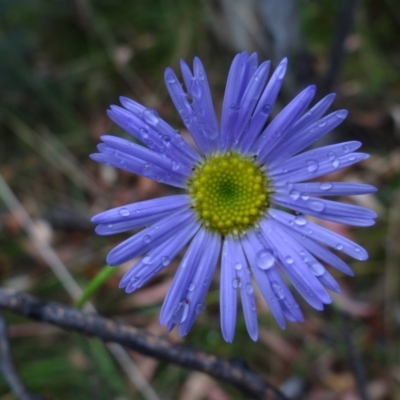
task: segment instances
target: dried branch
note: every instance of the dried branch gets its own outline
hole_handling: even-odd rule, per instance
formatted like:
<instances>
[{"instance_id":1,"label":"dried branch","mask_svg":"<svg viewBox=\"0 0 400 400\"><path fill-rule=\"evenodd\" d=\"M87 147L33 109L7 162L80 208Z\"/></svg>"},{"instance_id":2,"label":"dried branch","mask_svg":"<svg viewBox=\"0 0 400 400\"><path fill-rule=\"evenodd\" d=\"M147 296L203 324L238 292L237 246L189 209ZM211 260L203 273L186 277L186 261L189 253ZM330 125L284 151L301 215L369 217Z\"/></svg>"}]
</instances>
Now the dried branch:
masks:
<instances>
[{"instance_id":1,"label":"dried branch","mask_svg":"<svg viewBox=\"0 0 400 400\"><path fill-rule=\"evenodd\" d=\"M203 372L209 375L227 382L235 386L247 395L260 400L283 400L287 398L270 384L259 374L246 366L241 362L236 362L180 344L173 343L166 338L157 336L147 331L130 326L121 324L93 313L82 312L70 307L55 302L45 301L29 295L18 293L9 289L0 288L0 307L39 321L46 322L68 330L78 331L87 335L99 337L106 342L115 342L146 355L185 367Z\"/></svg>"},{"instance_id":2,"label":"dried branch","mask_svg":"<svg viewBox=\"0 0 400 400\"><path fill-rule=\"evenodd\" d=\"M9 342L7 332L7 324L1 312L0 315L0 370L15 396L20 400L40 400L42 396L34 395L30 394L22 382L15 367L12 356Z\"/></svg>"}]
</instances>

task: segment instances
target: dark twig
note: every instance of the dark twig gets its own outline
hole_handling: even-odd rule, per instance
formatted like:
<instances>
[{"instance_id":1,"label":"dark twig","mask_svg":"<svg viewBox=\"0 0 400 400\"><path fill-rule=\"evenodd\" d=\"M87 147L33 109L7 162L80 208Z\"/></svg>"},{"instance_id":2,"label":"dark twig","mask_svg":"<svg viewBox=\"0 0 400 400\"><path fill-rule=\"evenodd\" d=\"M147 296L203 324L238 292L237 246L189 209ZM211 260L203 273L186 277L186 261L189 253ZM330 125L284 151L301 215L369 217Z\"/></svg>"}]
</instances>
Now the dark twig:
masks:
<instances>
[{"instance_id":1,"label":"dark twig","mask_svg":"<svg viewBox=\"0 0 400 400\"><path fill-rule=\"evenodd\" d=\"M240 363L235 362L180 344L175 344L164 337L160 337L146 331L130 326L121 324L92 313L82 312L55 302L44 301L29 295L18 293L12 290L0 288L0 307L33 319L49 323L68 330L77 331L92 336L96 336L107 342L115 342L146 355L169 362L200 371L227 382L235 386L247 395L260 400L272 399L285 400L285 396L263 379L261 375Z\"/></svg>"},{"instance_id":2,"label":"dark twig","mask_svg":"<svg viewBox=\"0 0 400 400\"><path fill-rule=\"evenodd\" d=\"M15 396L20 400L38 400L42 397L34 395L31 395L25 387L21 380L15 367L13 361L7 333L7 324L1 312L0 313L0 370Z\"/></svg>"},{"instance_id":3,"label":"dark twig","mask_svg":"<svg viewBox=\"0 0 400 400\"><path fill-rule=\"evenodd\" d=\"M361 356L358 350L353 341L352 334L352 325L350 316L346 313L341 313L343 322L343 335L349 359L356 380L358 393L361 400L368 400L368 397L366 389L366 381L365 372Z\"/></svg>"}]
</instances>

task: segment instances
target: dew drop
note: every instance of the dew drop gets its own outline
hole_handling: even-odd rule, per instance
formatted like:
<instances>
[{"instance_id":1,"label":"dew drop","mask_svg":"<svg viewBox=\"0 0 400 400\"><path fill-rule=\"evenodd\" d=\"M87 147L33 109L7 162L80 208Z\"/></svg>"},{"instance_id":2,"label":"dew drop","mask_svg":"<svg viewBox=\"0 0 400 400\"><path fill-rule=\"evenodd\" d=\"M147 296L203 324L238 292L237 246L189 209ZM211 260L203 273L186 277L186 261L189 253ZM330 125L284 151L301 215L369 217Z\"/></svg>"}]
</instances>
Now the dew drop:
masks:
<instances>
[{"instance_id":1,"label":"dew drop","mask_svg":"<svg viewBox=\"0 0 400 400\"><path fill-rule=\"evenodd\" d=\"M242 269L242 264L238 262L239 263L235 263L235 269L238 271Z\"/></svg>"},{"instance_id":2,"label":"dew drop","mask_svg":"<svg viewBox=\"0 0 400 400\"><path fill-rule=\"evenodd\" d=\"M269 269L273 266L275 262L275 258L272 252L268 250L261 250L257 255L256 259L256 263L257 267L263 270Z\"/></svg>"},{"instance_id":3,"label":"dew drop","mask_svg":"<svg viewBox=\"0 0 400 400\"><path fill-rule=\"evenodd\" d=\"M151 109L146 109L143 114L143 117L146 122L150 124L155 125L159 122L160 118L158 114L155 110Z\"/></svg>"},{"instance_id":4,"label":"dew drop","mask_svg":"<svg viewBox=\"0 0 400 400\"><path fill-rule=\"evenodd\" d=\"M205 307L204 303L197 303L195 307L195 310L197 314L198 314L204 311Z\"/></svg>"},{"instance_id":5,"label":"dew drop","mask_svg":"<svg viewBox=\"0 0 400 400\"><path fill-rule=\"evenodd\" d=\"M275 281L271 283L272 288L276 296L280 299L284 299L285 297L284 291L282 285L280 285L277 281L276 283Z\"/></svg>"},{"instance_id":6,"label":"dew drop","mask_svg":"<svg viewBox=\"0 0 400 400\"><path fill-rule=\"evenodd\" d=\"M307 163L307 170L312 173L318 170L319 166L318 162L314 160L308 160Z\"/></svg>"},{"instance_id":7,"label":"dew drop","mask_svg":"<svg viewBox=\"0 0 400 400\"><path fill-rule=\"evenodd\" d=\"M325 268L320 263L316 262L313 262L309 264L310 269L315 276L320 276L324 274L325 272Z\"/></svg>"},{"instance_id":8,"label":"dew drop","mask_svg":"<svg viewBox=\"0 0 400 400\"><path fill-rule=\"evenodd\" d=\"M192 284L191 282L188 288L188 291L191 292L195 289L195 283L192 282Z\"/></svg>"},{"instance_id":9,"label":"dew drop","mask_svg":"<svg viewBox=\"0 0 400 400\"><path fill-rule=\"evenodd\" d=\"M360 247L356 247L353 249L357 252L360 252L361 250L361 248Z\"/></svg>"},{"instance_id":10,"label":"dew drop","mask_svg":"<svg viewBox=\"0 0 400 400\"><path fill-rule=\"evenodd\" d=\"M120 215L125 217L130 215L130 213L128 209L126 208L121 208L119 211L119 213Z\"/></svg>"},{"instance_id":11,"label":"dew drop","mask_svg":"<svg viewBox=\"0 0 400 400\"><path fill-rule=\"evenodd\" d=\"M324 127L326 124L326 120L322 119L324 120L320 120L318 123L319 128L320 127Z\"/></svg>"},{"instance_id":12,"label":"dew drop","mask_svg":"<svg viewBox=\"0 0 400 400\"><path fill-rule=\"evenodd\" d=\"M114 226L112 224L108 224L107 227L108 228L110 229Z\"/></svg>"},{"instance_id":13,"label":"dew drop","mask_svg":"<svg viewBox=\"0 0 400 400\"><path fill-rule=\"evenodd\" d=\"M174 161L172 163L172 167L173 171L177 171L180 167L180 164L178 162Z\"/></svg>"},{"instance_id":14,"label":"dew drop","mask_svg":"<svg viewBox=\"0 0 400 400\"><path fill-rule=\"evenodd\" d=\"M269 104L267 104L262 107L262 111L264 114L268 114L269 115L271 111L271 105Z\"/></svg>"},{"instance_id":15,"label":"dew drop","mask_svg":"<svg viewBox=\"0 0 400 400\"><path fill-rule=\"evenodd\" d=\"M248 283L246 286L246 293L248 294L252 294L254 291L253 287L251 283Z\"/></svg>"},{"instance_id":16,"label":"dew drop","mask_svg":"<svg viewBox=\"0 0 400 400\"><path fill-rule=\"evenodd\" d=\"M320 212L324 210L325 206L325 204L321 201L313 201L309 203L310 210L311 209L315 211Z\"/></svg>"},{"instance_id":17,"label":"dew drop","mask_svg":"<svg viewBox=\"0 0 400 400\"><path fill-rule=\"evenodd\" d=\"M139 132L141 135L142 139L146 139L148 136L148 130L145 128L141 128L140 127Z\"/></svg>"},{"instance_id":18,"label":"dew drop","mask_svg":"<svg viewBox=\"0 0 400 400\"><path fill-rule=\"evenodd\" d=\"M296 216L294 220L295 224L299 226L303 226L306 225L307 221L305 217L300 215L298 216Z\"/></svg>"},{"instance_id":19,"label":"dew drop","mask_svg":"<svg viewBox=\"0 0 400 400\"><path fill-rule=\"evenodd\" d=\"M148 265L152 263L152 261L151 257L147 255L148 256L143 257L142 262L144 263L142 264Z\"/></svg>"},{"instance_id":20,"label":"dew drop","mask_svg":"<svg viewBox=\"0 0 400 400\"><path fill-rule=\"evenodd\" d=\"M343 147L342 148L344 153L346 153L350 152L350 147L347 145L343 145Z\"/></svg>"},{"instance_id":21,"label":"dew drop","mask_svg":"<svg viewBox=\"0 0 400 400\"><path fill-rule=\"evenodd\" d=\"M168 135L164 135L162 138L163 142L165 145L169 145L171 141L171 139Z\"/></svg>"},{"instance_id":22,"label":"dew drop","mask_svg":"<svg viewBox=\"0 0 400 400\"><path fill-rule=\"evenodd\" d=\"M333 160L332 165L334 168L338 168L340 164L340 163L339 159L335 158L337 159Z\"/></svg>"},{"instance_id":23,"label":"dew drop","mask_svg":"<svg viewBox=\"0 0 400 400\"><path fill-rule=\"evenodd\" d=\"M345 110L341 110L337 112L336 115L338 118L342 119L346 118L347 115L347 111Z\"/></svg>"},{"instance_id":24,"label":"dew drop","mask_svg":"<svg viewBox=\"0 0 400 400\"><path fill-rule=\"evenodd\" d=\"M235 278L232 283L233 287L234 288L236 289L240 287L241 285L241 283L239 279L237 278Z\"/></svg>"},{"instance_id":25,"label":"dew drop","mask_svg":"<svg viewBox=\"0 0 400 400\"><path fill-rule=\"evenodd\" d=\"M240 108L240 105L233 103L231 103L230 107L232 110L236 110L236 111L240 110L241 106Z\"/></svg>"},{"instance_id":26,"label":"dew drop","mask_svg":"<svg viewBox=\"0 0 400 400\"><path fill-rule=\"evenodd\" d=\"M166 76L166 82L168 83L172 83L176 82L176 80L174 74L170 73L169 72Z\"/></svg>"},{"instance_id":27,"label":"dew drop","mask_svg":"<svg viewBox=\"0 0 400 400\"><path fill-rule=\"evenodd\" d=\"M332 187L332 183L328 182L322 182L319 186L321 190L330 190Z\"/></svg>"},{"instance_id":28,"label":"dew drop","mask_svg":"<svg viewBox=\"0 0 400 400\"><path fill-rule=\"evenodd\" d=\"M161 260L162 264L164 267L167 266L170 262L170 261L169 257L165 256L163 256Z\"/></svg>"},{"instance_id":29,"label":"dew drop","mask_svg":"<svg viewBox=\"0 0 400 400\"><path fill-rule=\"evenodd\" d=\"M292 265L294 261L292 257L291 256L287 256L285 259L286 263L290 265L291 263Z\"/></svg>"},{"instance_id":30,"label":"dew drop","mask_svg":"<svg viewBox=\"0 0 400 400\"><path fill-rule=\"evenodd\" d=\"M289 195L293 200L297 200L300 196L300 192L296 190L291 190L289 194Z\"/></svg>"},{"instance_id":31,"label":"dew drop","mask_svg":"<svg viewBox=\"0 0 400 400\"><path fill-rule=\"evenodd\" d=\"M339 243L334 247L338 250L342 250L343 249L343 245L340 243Z\"/></svg>"},{"instance_id":32,"label":"dew drop","mask_svg":"<svg viewBox=\"0 0 400 400\"><path fill-rule=\"evenodd\" d=\"M310 198L310 195L307 193L303 193L301 196L302 199L306 201Z\"/></svg>"},{"instance_id":33,"label":"dew drop","mask_svg":"<svg viewBox=\"0 0 400 400\"><path fill-rule=\"evenodd\" d=\"M328 154L328 158L331 162L332 161L336 159L336 156L334 152L329 152Z\"/></svg>"},{"instance_id":34,"label":"dew drop","mask_svg":"<svg viewBox=\"0 0 400 400\"><path fill-rule=\"evenodd\" d=\"M195 77L193 77L191 82L190 89L190 93L194 98L198 98L201 96L202 92L202 88L197 78Z\"/></svg>"},{"instance_id":35,"label":"dew drop","mask_svg":"<svg viewBox=\"0 0 400 400\"><path fill-rule=\"evenodd\" d=\"M149 244L151 241L151 236L149 235L145 235L143 239L144 243Z\"/></svg>"}]
</instances>

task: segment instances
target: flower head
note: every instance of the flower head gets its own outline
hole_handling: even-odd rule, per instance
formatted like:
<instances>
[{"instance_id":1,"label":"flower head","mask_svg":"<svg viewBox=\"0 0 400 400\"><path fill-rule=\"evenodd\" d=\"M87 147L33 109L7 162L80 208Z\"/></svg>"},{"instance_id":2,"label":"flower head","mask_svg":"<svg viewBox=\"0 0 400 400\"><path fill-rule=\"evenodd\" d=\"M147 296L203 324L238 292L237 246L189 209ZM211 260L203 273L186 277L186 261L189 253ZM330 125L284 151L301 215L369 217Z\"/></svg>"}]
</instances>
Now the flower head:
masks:
<instances>
[{"instance_id":1,"label":"flower head","mask_svg":"<svg viewBox=\"0 0 400 400\"><path fill-rule=\"evenodd\" d=\"M303 315L284 279L283 274L311 306L319 310L332 301L326 288L339 293L339 285L324 265L328 265L350 275L354 274L348 265L328 248L340 251L358 260L367 260L367 252L354 242L308 220L303 214L354 226L368 226L374 223L375 213L362 207L325 199L324 196L354 195L374 192L375 188L365 184L318 181L313 179L364 160L369 155L355 152L361 146L361 142L353 141L302 151L340 124L348 114L344 109L323 116L336 96L328 95L307 111L315 93L315 86L309 86L293 99L272 121L268 120L282 84L287 64L286 58L281 62L268 80L270 62L258 64L257 55L243 52L236 56L230 69L223 104L220 127L217 121L205 72L200 59L194 58L193 73L183 60L181 66L186 93L172 69L166 68L165 81L172 100L197 147L192 146L154 111L126 98L121 98L122 107L112 106L108 113L109 117L144 145L112 136L103 136L94 160L133 172L169 185L185 189L185 193L149 200L111 209L95 216L96 232L103 235L142 229L110 251L107 260L110 265L117 265L137 257L138 261L124 276L119 285L129 293L139 288L170 263L184 247L188 246L162 307L160 321L170 330L178 326L180 335L186 335L204 306L204 300L219 260L220 264L220 309L222 332L226 341L233 341L237 310L237 293L240 293L247 329L252 339L257 340L258 329L253 280L257 284L278 324L284 329L286 320L303 322Z\"/></svg>"}]
</instances>

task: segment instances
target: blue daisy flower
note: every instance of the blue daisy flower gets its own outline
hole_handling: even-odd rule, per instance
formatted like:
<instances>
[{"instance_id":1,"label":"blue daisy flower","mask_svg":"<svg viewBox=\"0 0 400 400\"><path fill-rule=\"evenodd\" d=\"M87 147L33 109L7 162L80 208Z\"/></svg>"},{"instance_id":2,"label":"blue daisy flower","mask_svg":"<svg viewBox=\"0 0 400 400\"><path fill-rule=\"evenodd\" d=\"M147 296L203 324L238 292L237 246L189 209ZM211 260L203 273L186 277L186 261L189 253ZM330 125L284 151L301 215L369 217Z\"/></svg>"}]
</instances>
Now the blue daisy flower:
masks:
<instances>
[{"instance_id":1,"label":"blue daisy flower","mask_svg":"<svg viewBox=\"0 0 400 400\"><path fill-rule=\"evenodd\" d=\"M317 88L309 86L294 98L272 121L267 122L286 73L287 59L282 60L268 80L270 61L258 65L257 54L242 52L234 58L229 73L223 103L220 127L217 120L204 67L198 58L194 59L193 72L183 60L181 66L186 92L171 68L165 70L165 82L172 99L196 146L191 145L153 110L125 97L120 98L123 107L111 106L108 116L143 145L106 134L98 146L99 153L91 156L95 161L123 169L184 190L184 194L178 194L122 206L100 213L93 218L100 236L142 229L110 251L106 261L111 265L118 265L135 258L139 259L121 280L120 287L130 293L142 286L165 267L188 245L161 309L160 322L170 330L177 326L181 336L186 335L197 317L204 309L204 301L216 268L220 261L220 314L223 338L229 342L233 341L239 292L246 324L251 339L257 340L258 330L254 284L258 287L279 325L284 329L286 321L303 321L303 315L286 282L290 282L310 305L319 311L332 301L327 289L340 292L339 285L324 265L329 265L349 275L354 274L347 264L334 253L338 250L358 260L367 260L367 252L356 243L308 220L303 214L353 226L369 226L374 224L375 212L362 207L325 199L324 196L340 196L373 193L375 188L366 184L314 181L319 177L354 164L367 158L367 154L355 152L362 144L356 140L303 151L342 122L348 116L345 109L323 116L336 96L331 93L308 110Z\"/></svg>"}]
</instances>

